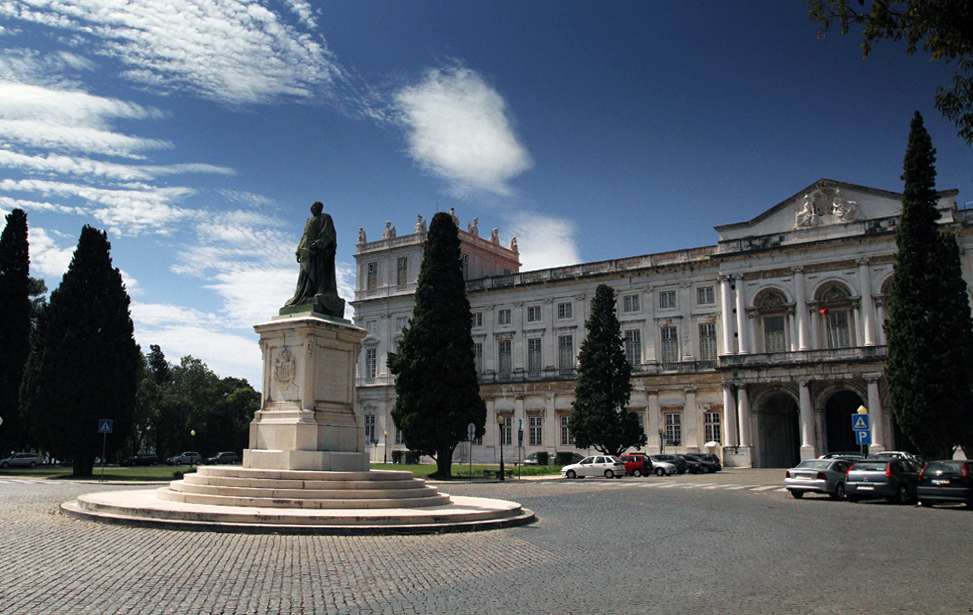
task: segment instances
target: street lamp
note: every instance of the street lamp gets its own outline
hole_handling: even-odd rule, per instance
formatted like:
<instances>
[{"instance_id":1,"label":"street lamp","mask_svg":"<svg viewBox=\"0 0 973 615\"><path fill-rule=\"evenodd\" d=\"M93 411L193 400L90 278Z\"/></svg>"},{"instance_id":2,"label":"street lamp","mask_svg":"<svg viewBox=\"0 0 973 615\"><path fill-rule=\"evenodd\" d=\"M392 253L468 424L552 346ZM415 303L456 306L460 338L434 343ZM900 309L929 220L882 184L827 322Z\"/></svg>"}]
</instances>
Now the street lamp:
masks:
<instances>
[{"instance_id":1,"label":"street lamp","mask_svg":"<svg viewBox=\"0 0 973 615\"><path fill-rule=\"evenodd\" d=\"M503 429L505 425L505 418L501 415L497 414L498 430L500 438L499 442L500 446L500 463L499 480L504 482L504 471L503 448Z\"/></svg>"},{"instance_id":2,"label":"street lamp","mask_svg":"<svg viewBox=\"0 0 973 615\"><path fill-rule=\"evenodd\" d=\"M664 430L661 426L658 430L660 446L660 454L664 454Z\"/></svg>"},{"instance_id":3,"label":"street lamp","mask_svg":"<svg viewBox=\"0 0 973 615\"><path fill-rule=\"evenodd\" d=\"M193 443L192 445L192 438L194 438L195 434L195 430L191 430L190 434L191 436L191 452L195 452L195 447ZM192 454L190 454L190 469L192 469L194 460Z\"/></svg>"},{"instance_id":4,"label":"street lamp","mask_svg":"<svg viewBox=\"0 0 973 615\"><path fill-rule=\"evenodd\" d=\"M387 442L388 434L387 430L383 432L384 438L383 464L387 464Z\"/></svg>"}]
</instances>

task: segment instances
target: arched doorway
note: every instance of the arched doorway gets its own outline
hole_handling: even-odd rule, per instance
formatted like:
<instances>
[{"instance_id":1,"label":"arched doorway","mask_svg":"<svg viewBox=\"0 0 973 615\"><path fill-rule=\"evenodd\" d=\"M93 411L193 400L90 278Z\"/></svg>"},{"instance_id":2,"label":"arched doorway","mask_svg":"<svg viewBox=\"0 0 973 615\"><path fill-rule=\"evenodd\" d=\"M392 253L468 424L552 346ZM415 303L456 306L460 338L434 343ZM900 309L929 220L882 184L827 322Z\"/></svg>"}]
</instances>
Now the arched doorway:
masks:
<instances>
[{"instance_id":1,"label":"arched doorway","mask_svg":"<svg viewBox=\"0 0 973 615\"><path fill-rule=\"evenodd\" d=\"M798 405L793 398L785 393L778 393L769 397L762 404L758 414L760 446L758 467L778 467L787 468L796 466L800 461L800 433Z\"/></svg>"},{"instance_id":2,"label":"arched doorway","mask_svg":"<svg viewBox=\"0 0 973 615\"><path fill-rule=\"evenodd\" d=\"M857 443L855 435L852 429L852 416L863 403L858 394L848 390L837 392L828 399L825 409L826 452L851 452L858 451L861 447Z\"/></svg>"}]
</instances>

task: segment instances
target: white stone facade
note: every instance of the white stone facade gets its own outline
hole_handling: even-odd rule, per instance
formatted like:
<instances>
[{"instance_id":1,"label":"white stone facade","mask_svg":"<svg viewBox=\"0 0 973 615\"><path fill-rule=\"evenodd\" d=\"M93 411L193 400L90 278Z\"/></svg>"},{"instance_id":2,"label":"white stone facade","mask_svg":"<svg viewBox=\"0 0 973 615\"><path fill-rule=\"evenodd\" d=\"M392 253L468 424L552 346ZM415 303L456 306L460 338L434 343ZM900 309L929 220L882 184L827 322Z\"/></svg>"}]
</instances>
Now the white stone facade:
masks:
<instances>
[{"instance_id":1,"label":"white stone facade","mask_svg":"<svg viewBox=\"0 0 973 615\"><path fill-rule=\"evenodd\" d=\"M504 418L504 459L509 461L537 451L587 453L573 447L565 424L572 408L576 362L597 284L612 285L618 296L617 312L633 367L633 391L628 410L640 414L648 437L648 452L716 452L728 466L784 467L828 451L856 450L850 415L863 404L871 414L873 451L907 446L886 407L883 371L885 357L884 302L896 252L894 232L901 209L901 194L822 179L750 221L717 227L718 245L537 271L519 272L515 239L509 249L500 245L495 231L489 240L460 230L473 318L472 331L479 355L481 394L488 406L487 433L481 443L458 445L455 461L499 462L499 416ZM355 323L368 331L358 368L356 409L364 418L372 461L391 460L391 451L404 448L389 415L396 393L384 361L409 319L425 236L418 224L417 233L358 245ZM943 224L958 233L965 279L972 280L973 262L967 248L973 241L967 211L956 210L955 191L939 193ZM523 430L523 447L517 447L519 427Z\"/></svg>"}]
</instances>

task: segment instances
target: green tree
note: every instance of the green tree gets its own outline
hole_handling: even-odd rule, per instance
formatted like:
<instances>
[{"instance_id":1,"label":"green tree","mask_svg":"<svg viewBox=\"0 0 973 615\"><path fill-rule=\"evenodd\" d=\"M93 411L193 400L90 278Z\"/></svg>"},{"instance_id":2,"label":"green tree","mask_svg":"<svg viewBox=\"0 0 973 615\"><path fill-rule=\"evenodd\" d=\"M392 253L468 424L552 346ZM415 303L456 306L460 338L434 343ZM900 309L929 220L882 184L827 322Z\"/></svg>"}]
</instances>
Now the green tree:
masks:
<instances>
[{"instance_id":1,"label":"green tree","mask_svg":"<svg viewBox=\"0 0 973 615\"><path fill-rule=\"evenodd\" d=\"M471 332L471 313L463 276L458 231L449 214L440 212L433 216L424 248L424 256L417 285L413 317L400 342L400 352L389 355L389 369L397 377L395 386L397 397L392 413L393 422L402 431L405 443L410 450L434 457L437 464L436 477L450 477L452 458L456 445L467 438L467 426L473 422L478 436L485 434L486 406L480 397Z\"/></svg>"},{"instance_id":2,"label":"green tree","mask_svg":"<svg viewBox=\"0 0 973 615\"><path fill-rule=\"evenodd\" d=\"M624 353L620 324L616 315L616 294L610 286L602 284L597 287L590 318L585 322L586 336L580 348L578 376L572 413L569 419L569 429L578 448L593 447L603 454L618 455L628 448L645 446L647 438L638 416L626 410L631 391L631 367Z\"/></svg>"},{"instance_id":3,"label":"green tree","mask_svg":"<svg viewBox=\"0 0 973 615\"><path fill-rule=\"evenodd\" d=\"M32 437L40 446L56 456L73 460L75 476L91 475L95 458L101 454L102 436L97 433L98 419L113 419L113 433L107 439L109 455L126 443L132 422L141 358L129 312L130 301L119 270L113 267L106 233L85 225L68 269L45 310L39 316L21 388L21 417Z\"/></svg>"},{"instance_id":4,"label":"green tree","mask_svg":"<svg viewBox=\"0 0 973 615\"><path fill-rule=\"evenodd\" d=\"M836 24L845 35L853 24L863 27L862 55L867 58L875 41L880 39L905 40L907 53L915 53L921 43L922 49L930 53L932 59L946 63L955 62L955 72L951 86L941 86L937 88L935 103L938 110L957 125L960 135L968 144L973 145L973 8L968 0L861 0L809 0L811 21L821 21L825 32Z\"/></svg>"},{"instance_id":5,"label":"green tree","mask_svg":"<svg viewBox=\"0 0 973 615\"><path fill-rule=\"evenodd\" d=\"M4 454L11 449L21 449L28 443L19 418L19 389L24 367L30 350L31 314L27 217L22 209L14 209L6 218L6 224L0 238L0 416L3 420L0 430L0 454Z\"/></svg>"},{"instance_id":6,"label":"green tree","mask_svg":"<svg viewBox=\"0 0 973 615\"><path fill-rule=\"evenodd\" d=\"M885 325L889 357L885 370L891 408L899 426L923 454L931 458L947 458L955 444L968 444L970 436L973 375L973 330L966 284L962 276L958 246L954 235L939 230L938 196L935 189L935 151L920 114L916 112L911 128L902 177L905 182L901 220L896 232L897 253L888 302L888 315Z\"/></svg>"}]
</instances>

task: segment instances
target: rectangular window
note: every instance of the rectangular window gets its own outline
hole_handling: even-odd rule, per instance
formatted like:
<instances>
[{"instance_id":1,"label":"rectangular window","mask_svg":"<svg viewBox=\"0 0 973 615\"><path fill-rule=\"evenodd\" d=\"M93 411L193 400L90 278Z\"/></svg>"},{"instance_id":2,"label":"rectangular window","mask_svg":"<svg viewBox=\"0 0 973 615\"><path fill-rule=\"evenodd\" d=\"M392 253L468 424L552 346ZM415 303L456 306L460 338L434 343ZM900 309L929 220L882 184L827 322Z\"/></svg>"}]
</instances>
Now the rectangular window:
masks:
<instances>
[{"instance_id":1,"label":"rectangular window","mask_svg":"<svg viewBox=\"0 0 973 615\"><path fill-rule=\"evenodd\" d=\"M367 290L373 290L377 289L377 276L378 262L367 263L367 276L366 278L367 282L366 286Z\"/></svg>"},{"instance_id":2,"label":"rectangular window","mask_svg":"<svg viewBox=\"0 0 973 615\"><path fill-rule=\"evenodd\" d=\"M560 418L560 444L563 446L573 446L574 442L569 429L569 415L562 415Z\"/></svg>"},{"instance_id":3,"label":"rectangular window","mask_svg":"<svg viewBox=\"0 0 973 615\"><path fill-rule=\"evenodd\" d=\"M543 445L542 434L542 417L538 416L531 416L529 419L529 442L530 446L539 446Z\"/></svg>"},{"instance_id":4,"label":"rectangular window","mask_svg":"<svg viewBox=\"0 0 973 615\"><path fill-rule=\"evenodd\" d=\"M665 419L665 436L667 444L673 446L681 446L681 413L668 413L664 415Z\"/></svg>"},{"instance_id":5,"label":"rectangular window","mask_svg":"<svg viewBox=\"0 0 973 615\"><path fill-rule=\"evenodd\" d=\"M843 348L851 346L848 313L847 309L839 311L829 311L827 315L828 323L829 348Z\"/></svg>"},{"instance_id":6,"label":"rectangular window","mask_svg":"<svg viewBox=\"0 0 973 615\"><path fill-rule=\"evenodd\" d=\"M665 309L676 308L676 291L673 290L669 291L659 291L659 308Z\"/></svg>"},{"instance_id":7,"label":"rectangular window","mask_svg":"<svg viewBox=\"0 0 973 615\"><path fill-rule=\"evenodd\" d=\"M662 363L672 363L679 362L680 358L678 342L677 327L661 327L662 349Z\"/></svg>"},{"instance_id":8,"label":"rectangular window","mask_svg":"<svg viewBox=\"0 0 973 615\"><path fill-rule=\"evenodd\" d=\"M501 434L501 441L503 445L512 445L512 417L506 416L504 419L504 425L500 428Z\"/></svg>"},{"instance_id":9,"label":"rectangular window","mask_svg":"<svg viewBox=\"0 0 973 615\"><path fill-rule=\"evenodd\" d=\"M401 331L407 327L408 323L408 316L400 316L396 318L396 330Z\"/></svg>"},{"instance_id":10,"label":"rectangular window","mask_svg":"<svg viewBox=\"0 0 973 615\"><path fill-rule=\"evenodd\" d=\"M477 328L483 326L483 316L482 312L476 312L472 314L472 327Z\"/></svg>"},{"instance_id":11,"label":"rectangular window","mask_svg":"<svg viewBox=\"0 0 973 615\"><path fill-rule=\"evenodd\" d=\"M700 359L704 361L711 361L717 359L717 343L715 323L703 323L699 325L700 347Z\"/></svg>"},{"instance_id":12,"label":"rectangular window","mask_svg":"<svg viewBox=\"0 0 973 615\"><path fill-rule=\"evenodd\" d=\"M465 254L461 254L461 259L463 275L463 279L465 280L469 279L469 256Z\"/></svg>"},{"instance_id":13,"label":"rectangular window","mask_svg":"<svg viewBox=\"0 0 973 615\"><path fill-rule=\"evenodd\" d=\"M701 287L697 288L697 304L703 305L714 304L715 302L714 288L711 286L706 287Z\"/></svg>"},{"instance_id":14,"label":"rectangular window","mask_svg":"<svg viewBox=\"0 0 973 615\"><path fill-rule=\"evenodd\" d=\"M511 322L511 309L502 309L498 310L497 321L499 325L509 325Z\"/></svg>"},{"instance_id":15,"label":"rectangular window","mask_svg":"<svg viewBox=\"0 0 973 615\"><path fill-rule=\"evenodd\" d=\"M375 415L366 414L364 415L365 437L366 444L371 444L375 442Z\"/></svg>"},{"instance_id":16,"label":"rectangular window","mask_svg":"<svg viewBox=\"0 0 973 615\"><path fill-rule=\"evenodd\" d=\"M568 319L572 318L572 304L568 302L569 303L559 303L557 306L557 319Z\"/></svg>"},{"instance_id":17,"label":"rectangular window","mask_svg":"<svg viewBox=\"0 0 973 615\"><path fill-rule=\"evenodd\" d=\"M560 336L558 339L558 367L561 372L569 372L574 369L575 361L573 347L573 336Z\"/></svg>"},{"instance_id":18,"label":"rectangular window","mask_svg":"<svg viewBox=\"0 0 973 615\"><path fill-rule=\"evenodd\" d=\"M765 352L769 353L776 352L783 352L786 350L785 333L785 317L782 315L778 316L767 316L763 317L764 325Z\"/></svg>"},{"instance_id":19,"label":"rectangular window","mask_svg":"<svg viewBox=\"0 0 973 615\"><path fill-rule=\"evenodd\" d=\"M721 443L721 414L717 412L704 413L705 429L705 438L706 442L714 442Z\"/></svg>"},{"instance_id":20,"label":"rectangular window","mask_svg":"<svg viewBox=\"0 0 973 615\"><path fill-rule=\"evenodd\" d=\"M541 339L539 338L528 339L528 372L532 375L540 375L542 368L542 358Z\"/></svg>"},{"instance_id":21,"label":"rectangular window","mask_svg":"<svg viewBox=\"0 0 973 615\"><path fill-rule=\"evenodd\" d=\"M503 340L498 342L498 372L502 375L509 375L512 370L512 363L511 340Z\"/></svg>"},{"instance_id":22,"label":"rectangular window","mask_svg":"<svg viewBox=\"0 0 973 615\"><path fill-rule=\"evenodd\" d=\"M366 329L369 335L377 335L377 320L367 320L366 323Z\"/></svg>"},{"instance_id":23,"label":"rectangular window","mask_svg":"<svg viewBox=\"0 0 973 615\"><path fill-rule=\"evenodd\" d=\"M640 307L639 295L628 295L623 298L623 308L624 312L635 312L639 311Z\"/></svg>"},{"instance_id":24,"label":"rectangular window","mask_svg":"<svg viewBox=\"0 0 973 615\"><path fill-rule=\"evenodd\" d=\"M474 361L475 365L476 373L482 373L483 363L483 344L479 342L474 342Z\"/></svg>"},{"instance_id":25,"label":"rectangular window","mask_svg":"<svg viewBox=\"0 0 973 615\"><path fill-rule=\"evenodd\" d=\"M377 349L373 348L369 348L365 350L365 377L369 379L375 378L377 374Z\"/></svg>"},{"instance_id":26,"label":"rectangular window","mask_svg":"<svg viewBox=\"0 0 973 615\"><path fill-rule=\"evenodd\" d=\"M527 306L527 322L539 322L541 319L541 306Z\"/></svg>"},{"instance_id":27,"label":"rectangular window","mask_svg":"<svg viewBox=\"0 0 973 615\"><path fill-rule=\"evenodd\" d=\"M408 282L408 257L399 257L397 260L397 286L405 286Z\"/></svg>"},{"instance_id":28,"label":"rectangular window","mask_svg":"<svg viewBox=\"0 0 973 615\"><path fill-rule=\"evenodd\" d=\"M624 332L624 341L626 358L630 365L635 366L640 365L642 361L642 354L640 332L639 330L628 330Z\"/></svg>"}]
</instances>

